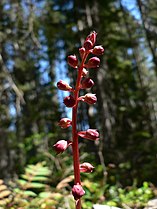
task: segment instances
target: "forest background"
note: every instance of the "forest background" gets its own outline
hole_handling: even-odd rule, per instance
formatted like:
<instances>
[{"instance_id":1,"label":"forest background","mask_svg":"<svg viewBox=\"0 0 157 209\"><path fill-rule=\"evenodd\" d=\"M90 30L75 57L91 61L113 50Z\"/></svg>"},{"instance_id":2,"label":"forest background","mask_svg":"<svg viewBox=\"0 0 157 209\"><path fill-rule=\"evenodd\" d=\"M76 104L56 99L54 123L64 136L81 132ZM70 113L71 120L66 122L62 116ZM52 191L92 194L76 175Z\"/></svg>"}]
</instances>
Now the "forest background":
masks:
<instances>
[{"instance_id":1,"label":"forest background","mask_svg":"<svg viewBox=\"0 0 157 209\"><path fill-rule=\"evenodd\" d=\"M61 117L71 117L71 111L63 105L63 99L67 94L57 90L56 82L62 79L74 86L77 73L65 63L69 54L78 54L77 50L81 45L88 34L94 30L98 33L97 45L102 44L105 50L104 54L101 58L101 65L99 70L90 70L90 76L96 84L91 91L97 95L98 101L94 106L88 106L82 102L79 107L78 124L79 131L95 127L100 131L101 139L99 143L80 141L81 160L86 161L90 160L95 167L95 172L89 176L83 175L83 181L86 188L86 194L83 208L91 208L93 203L97 203L121 206L142 207L144 202L156 195L157 177L157 0L92 0L88 1L66 0L0 0L0 7L0 179L0 186L3 186L1 190L0 201L2 208L51 208L50 205L56 208L73 208L73 202L70 191L73 174L71 151L57 157L53 149L53 144L59 139L66 139L71 137L70 131L61 130L57 125Z\"/></svg>"}]
</instances>

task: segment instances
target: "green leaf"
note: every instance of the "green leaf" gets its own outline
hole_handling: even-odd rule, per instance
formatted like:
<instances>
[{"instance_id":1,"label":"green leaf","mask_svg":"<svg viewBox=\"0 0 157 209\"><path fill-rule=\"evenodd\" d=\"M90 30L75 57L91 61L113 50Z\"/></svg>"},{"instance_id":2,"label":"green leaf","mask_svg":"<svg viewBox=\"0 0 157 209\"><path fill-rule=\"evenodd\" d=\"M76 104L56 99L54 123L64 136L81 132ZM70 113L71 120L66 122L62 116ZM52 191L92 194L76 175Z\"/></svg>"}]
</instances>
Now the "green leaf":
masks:
<instances>
[{"instance_id":1,"label":"green leaf","mask_svg":"<svg viewBox=\"0 0 157 209\"><path fill-rule=\"evenodd\" d=\"M25 194L23 195L35 197L38 195L36 193L28 190L29 191L24 191L23 193Z\"/></svg>"},{"instance_id":2,"label":"green leaf","mask_svg":"<svg viewBox=\"0 0 157 209\"><path fill-rule=\"evenodd\" d=\"M42 176L34 176L33 178L32 176L32 181L48 181L48 177Z\"/></svg>"},{"instance_id":3,"label":"green leaf","mask_svg":"<svg viewBox=\"0 0 157 209\"><path fill-rule=\"evenodd\" d=\"M51 192L41 192L39 195L40 198L47 198L51 196Z\"/></svg>"},{"instance_id":4,"label":"green leaf","mask_svg":"<svg viewBox=\"0 0 157 209\"><path fill-rule=\"evenodd\" d=\"M27 181L23 180L24 179L21 179L17 180L20 185L21 183L22 187L23 185L27 184Z\"/></svg>"},{"instance_id":5,"label":"green leaf","mask_svg":"<svg viewBox=\"0 0 157 209\"><path fill-rule=\"evenodd\" d=\"M47 185L41 183L31 182L30 184L29 182L28 188L43 188Z\"/></svg>"}]
</instances>

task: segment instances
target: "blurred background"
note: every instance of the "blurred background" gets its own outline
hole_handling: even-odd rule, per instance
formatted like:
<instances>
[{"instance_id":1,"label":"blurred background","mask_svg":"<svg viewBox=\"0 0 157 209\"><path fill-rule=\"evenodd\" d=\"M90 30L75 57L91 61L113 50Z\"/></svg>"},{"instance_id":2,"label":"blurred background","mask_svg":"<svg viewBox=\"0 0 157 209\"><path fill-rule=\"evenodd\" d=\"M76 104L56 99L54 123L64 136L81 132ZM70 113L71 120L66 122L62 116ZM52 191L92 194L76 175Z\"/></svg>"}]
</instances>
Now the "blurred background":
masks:
<instances>
[{"instance_id":1,"label":"blurred background","mask_svg":"<svg viewBox=\"0 0 157 209\"><path fill-rule=\"evenodd\" d=\"M86 192L83 204L84 209L92 208L92 204L97 203L126 207L141 208L150 199L156 196L157 177L157 0L90 0L85 1L69 0L0 0L0 7L0 179L0 205L4 208L48 208L74 208L73 199L70 194L73 180L72 154L70 149L62 155L56 156L52 145L59 139L69 139L71 135L71 129L62 130L57 125L62 116L71 118L71 110L63 106L63 98L69 94L59 91L56 87L57 80L63 80L74 86L77 72L66 64L67 55L74 54L78 55L78 49L92 30L98 33L96 45L102 45L106 51L101 58L101 65L98 70L90 69L90 77L94 80L95 84L91 91L97 95L98 101L93 107L80 102L78 117L78 129L98 128L102 139L97 143L80 139L81 162L90 162L96 167L93 174L83 174L82 179Z\"/></svg>"}]
</instances>

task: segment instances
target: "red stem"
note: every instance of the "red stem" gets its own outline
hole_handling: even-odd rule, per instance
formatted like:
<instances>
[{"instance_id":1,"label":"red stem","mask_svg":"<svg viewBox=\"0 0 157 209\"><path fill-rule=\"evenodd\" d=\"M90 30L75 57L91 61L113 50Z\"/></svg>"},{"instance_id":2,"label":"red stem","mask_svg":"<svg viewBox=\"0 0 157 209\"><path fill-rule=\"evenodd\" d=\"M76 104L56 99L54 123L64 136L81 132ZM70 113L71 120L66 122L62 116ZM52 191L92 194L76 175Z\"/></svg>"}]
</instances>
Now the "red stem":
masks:
<instances>
[{"instance_id":1,"label":"red stem","mask_svg":"<svg viewBox=\"0 0 157 209\"><path fill-rule=\"evenodd\" d=\"M73 156L74 174L74 183L77 184L81 184L80 176L80 172L79 165L80 165L79 158L79 149L78 142L77 125L77 116L78 102L79 92L81 84L82 73L85 61L88 55L88 53L87 51L83 57L82 61L78 70L78 74L76 84L74 93L74 97L76 102L76 104L73 108L72 111L72 130L73 146L72 145L73 151ZM81 200L79 199L76 204L76 209L81 209Z\"/></svg>"}]
</instances>

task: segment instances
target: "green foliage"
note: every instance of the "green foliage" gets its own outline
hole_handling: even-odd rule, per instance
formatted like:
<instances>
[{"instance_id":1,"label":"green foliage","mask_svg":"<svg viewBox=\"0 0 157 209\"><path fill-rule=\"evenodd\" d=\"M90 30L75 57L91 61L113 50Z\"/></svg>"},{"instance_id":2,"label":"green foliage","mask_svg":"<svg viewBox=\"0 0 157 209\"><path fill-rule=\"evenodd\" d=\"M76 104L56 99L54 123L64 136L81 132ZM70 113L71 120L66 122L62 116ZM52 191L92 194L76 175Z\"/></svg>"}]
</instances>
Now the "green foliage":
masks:
<instances>
[{"instance_id":1,"label":"green foliage","mask_svg":"<svg viewBox=\"0 0 157 209\"><path fill-rule=\"evenodd\" d=\"M11 182L10 185L11 191L4 185L3 181L0 181L0 190L5 192L0 192L0 205L5 209L16 209L20 208L27 209L59 209L57 208L64 209L66 208L75 209L73 197L71 194L71 188L74 179L73 175L68 175L72 172L69 169L69 162L67 156L63 160L63 164L68 165L64 167L64 174L61 175L57 172L52 172L45 162L40 162L36 164L27 165L24 172L16 182ZM135 208L139 208L143 207L148 200L154 197L154 189L148 182L144 182L141 187L137 187L135 182L133 186L129 186L125 188L121 188L117 182L115 185L107 184L104 182L102 166L98 166L98 169L94 172L90 174L83 174L82 183L84 189L86 193L82 201L82 205L83 209L87 209L92 208L92 205L96 203L122 207L127 205L129 207ZM55 178L57 182L52 183ZM125 165L121 165L121 167L125 167Z\"/></svg>"},{"instance_id":2,"label":"green foliage","mask_svg":"<svg viewBox=\"0 0 157 209\"><path fill-rule=\"evenodd\" d=\"M154 197L154 194L152 189L151 188L149 183L145 181L141 187L131 186L124 189L117 186L107 186L106 189L105 195L106 199L105 203L108 205L113 206L117 206L122 207L126 206L135 208L139 208L144 207L149 200Z\"/></svg>"},{"instance_id":3,"label":"green foliage","mask_svg":"<svg viewBox=\"0 0 157 209\"><path fill-rule=\"evenodd\" d=\"M21 178L17 179L17 184L16 184L12 182L11 186L14 187L12 193L13 197L12 202L11 200L9 204L3 204L4 207L12 209L16 209L20 207L24 209L38 209L36 208L45 209L57 209L58 207L62 208L62 206L68 204L70 208L74 208L74 204L72 195L69 195L69 191L68 193L64 188L63 190L63 194L58 193L58 189L60 189L65 187L74 179L70 177L69 177L65 179L58 184L57 189L55 187L51 187L50 184L52 174L51 170L47 167L45 162L41 162L34 165L28 165L25 169L25 173L21 175Z\"/></svg>"}]
</instances>

